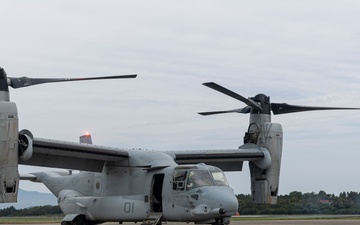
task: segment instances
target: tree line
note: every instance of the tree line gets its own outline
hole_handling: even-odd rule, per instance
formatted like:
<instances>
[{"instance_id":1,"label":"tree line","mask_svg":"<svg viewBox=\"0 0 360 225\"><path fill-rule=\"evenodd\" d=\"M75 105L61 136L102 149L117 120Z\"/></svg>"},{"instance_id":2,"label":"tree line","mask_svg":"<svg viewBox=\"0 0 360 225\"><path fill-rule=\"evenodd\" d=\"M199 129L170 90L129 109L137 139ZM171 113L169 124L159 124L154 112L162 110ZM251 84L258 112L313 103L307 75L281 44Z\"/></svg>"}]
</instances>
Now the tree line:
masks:
<instances>
[{"instance_id":1,"label":"tree line","mask_svg":"<svg viewBox=\"0 0 360 225\"><path fill-rule=\"evenodd\" d=\"M276 214L274 215L289 214L360 214L360 192L341 192L338 196L333 194L328 194L324 191L320 191L319 193L304 193L295 191L285 195L278 196L278 200L276 205L260 205L252 203L252 199L251 195L247 195L241 194L236 196L239 202L239 211L240 215L269 215Z\"/></svg>"},{"instance_id":2,"label":"tree line","mask_svg":"<svg viewBox=\"0 0 360 225\"><path fill-rule=\"evenodd\" d=\"M6 208L0 210L0 217L15 217L30 216L34 216L53 215L59 215L63 214L59 206L53 206L47 205L45 206L41 206L31 207L23 209L17 209L13 206Z\"/></svg>"}]
</instances>

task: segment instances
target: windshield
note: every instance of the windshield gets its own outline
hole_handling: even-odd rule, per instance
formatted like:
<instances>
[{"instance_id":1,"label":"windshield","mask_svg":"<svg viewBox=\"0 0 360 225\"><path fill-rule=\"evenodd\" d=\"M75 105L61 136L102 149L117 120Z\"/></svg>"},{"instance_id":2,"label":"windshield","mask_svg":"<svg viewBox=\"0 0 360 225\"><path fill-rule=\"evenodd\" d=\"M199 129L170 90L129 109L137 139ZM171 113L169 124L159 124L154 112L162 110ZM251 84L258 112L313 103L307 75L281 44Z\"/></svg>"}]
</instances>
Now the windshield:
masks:
<instances>
[{"instance_id":1,"label":"windshield","mask_svg":"<svg viewBox=\"0 0 360 225\"><path fill-rule=\"evenodd\" d=\"M229 186L229 185L226 178L224 173L223 172L219 170L220 171L213 171L215 170L211 171L210 172L217 186Z\"/></svg>"},{"instance_id":2,"label":"windshield","mask_svg":"<svg viewBox=\"0 0 360 225\"><path fill-rule=\"evenodd\" d=\"M201 169L187 168L189 169L182 168L178 168L174 170L173 177L173 190L179 191L190 190L194 188L202 187L207 186L229 186L225 176L223 172L219 168L213 167L209 170L205 169Z\"/></svg>"},{"instance_id":3,"label":"windshield","mask_svg":"<svg viewBox=\"0 0 360 225\"><path fill-rule=\"evenodd\" d=\"M187 188L188 190L194 188L205 186L215 186L215 184L208 171L206 170L192 170L189 174L187 181Z\"/></svg>"}]
</instances>

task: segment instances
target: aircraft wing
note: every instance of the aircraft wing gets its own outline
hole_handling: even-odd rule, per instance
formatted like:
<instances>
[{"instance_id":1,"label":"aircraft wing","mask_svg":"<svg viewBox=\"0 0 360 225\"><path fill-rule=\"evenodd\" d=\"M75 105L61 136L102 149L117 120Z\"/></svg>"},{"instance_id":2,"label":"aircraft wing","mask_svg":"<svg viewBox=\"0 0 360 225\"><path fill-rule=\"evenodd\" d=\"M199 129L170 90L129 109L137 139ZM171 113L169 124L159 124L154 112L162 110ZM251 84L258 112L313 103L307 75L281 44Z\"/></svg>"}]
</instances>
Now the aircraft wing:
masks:
<instances>
[{"instance_id":1,"label":"aircraft wing","mask_svg":"<svg viewBox=\"0 0 360 225\"><path fill-rule=\"evenodd\" d=\"M82 144L78 143L54 140L38 138L33 138L33 153L31 158L25 161L20 158L19 160L19 164L28 165L50 167L81 170L101 172L105 162L110 161L120 161L126 159L129 155L127 150L123 149L99 146L88 144Z\"/></svg>"},{"instance_id":2,"label":"aircraft wing","mask_svg":"<svg viewBox=\"0 0 360 225\"><path fill-rule=\"evenodd\" d=\"M47 139L39 138L35 138L32 140L33 152L31 158L28 160L19 159L19 164L26 165L49 167L90 171L97 172L101 172L105 163L108 162L117 162L129 159L129 150L124 149L100 146L89 144L71 142ZM178 164L191 164L204 163L216 166L225 171L241 171L242 169L243 161L259 161L267 157L266 150L254 144L245 144L236 149L204 150L190 150L166 151L166 153L172 155Z\"/></svg>"},{"instance_id":3,"label":"aircraft wing","mask_svg":"<svg viewBox=\"0 0 360 225\"><path fill-rule=\"evenodd\" d=\"M260 148L260 147L254 144L245 144L236 149L207 150L187 150L171 151L167 151L175 156L175 161L179 164L190 164L205 163L211 165L216 166L225 171L241 171L242 169L243 161L254 161L263 159L266 155L264 152L264 148Z\"/></svg>"}]
</instances>

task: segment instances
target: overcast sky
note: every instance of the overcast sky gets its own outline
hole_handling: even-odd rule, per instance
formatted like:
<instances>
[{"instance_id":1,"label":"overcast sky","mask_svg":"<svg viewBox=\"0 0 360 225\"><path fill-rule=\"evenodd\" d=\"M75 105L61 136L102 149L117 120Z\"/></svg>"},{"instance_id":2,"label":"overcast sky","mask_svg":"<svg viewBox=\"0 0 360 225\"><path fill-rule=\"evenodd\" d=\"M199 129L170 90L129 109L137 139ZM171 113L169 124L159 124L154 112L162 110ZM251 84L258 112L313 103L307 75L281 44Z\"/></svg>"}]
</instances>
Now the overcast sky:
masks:
<instances>
[{"instance_id":1,"label":"overcast sky","mask_svg":"<svg viewBox=\"0 0 360 225\"><path fill-rule=\"evenodd\" d=\"M196 112L240 108L244 104L201 85L203 82L214 81L246 97L252 97L261 92L271 96L272 102L306 105L350 107L360 107L360 1L208 1L66 1L26 1L6 0L0 2L0 64L10 77L24 76L35 77L72 77L129 74L138 73L138 78L129 80L77 82L42 85L10 91L12 101L17 102L21 129L27 128L37 137L73 141L77 142L80 135L87 131L92 133L94 143L107 146L155 149L203 149L236 148L243 143L244 133L247 129L249 117L243 114L230 114L202 117ZM283 124L284 140L280 185L280 194L286 194L292 191L311 192L324 191L337 194L342 191L360 191L358 168L360 156L360 111L328 111L301 113L273 116L271 121ZM246 162L243 172L226 173L236 193L250 193L250 179ZM32 184L28 181L21 183L21 189L47 191L41 184ZM40 168L20 167L20 173L42 170Z\"/></svg>"}]
</instances>

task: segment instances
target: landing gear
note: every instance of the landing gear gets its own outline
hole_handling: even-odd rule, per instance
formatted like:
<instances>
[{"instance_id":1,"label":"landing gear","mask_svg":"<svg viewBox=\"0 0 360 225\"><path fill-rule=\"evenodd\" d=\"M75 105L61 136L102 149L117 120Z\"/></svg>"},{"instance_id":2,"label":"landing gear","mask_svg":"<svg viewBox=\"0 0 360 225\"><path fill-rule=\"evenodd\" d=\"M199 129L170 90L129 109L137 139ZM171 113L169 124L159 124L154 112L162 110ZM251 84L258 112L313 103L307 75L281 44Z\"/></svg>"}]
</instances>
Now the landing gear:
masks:
<instances>
[{"instance_id":1,"label":"landing gear","mask_svg":"<svg viewBox=\"0 0 360 225\"><path fill-rule=\"evenodd\" d=\"M213 225L229 225L230 223L230 218L226 217L222 218L216 219L216 222L214 223L211 224Z\"/></svg>"},{"instance_id":2,"label":"landing gear","mask_svg":"<svg viewBox=\"0 0 360 225\"><path fill-rule=\"evenodd\" d=\"M91 223L87 221L84 215L80 215L76 216L72 221L63 221L62 220L61 225L91 225Z\"/></svg>"}]
</instances>

